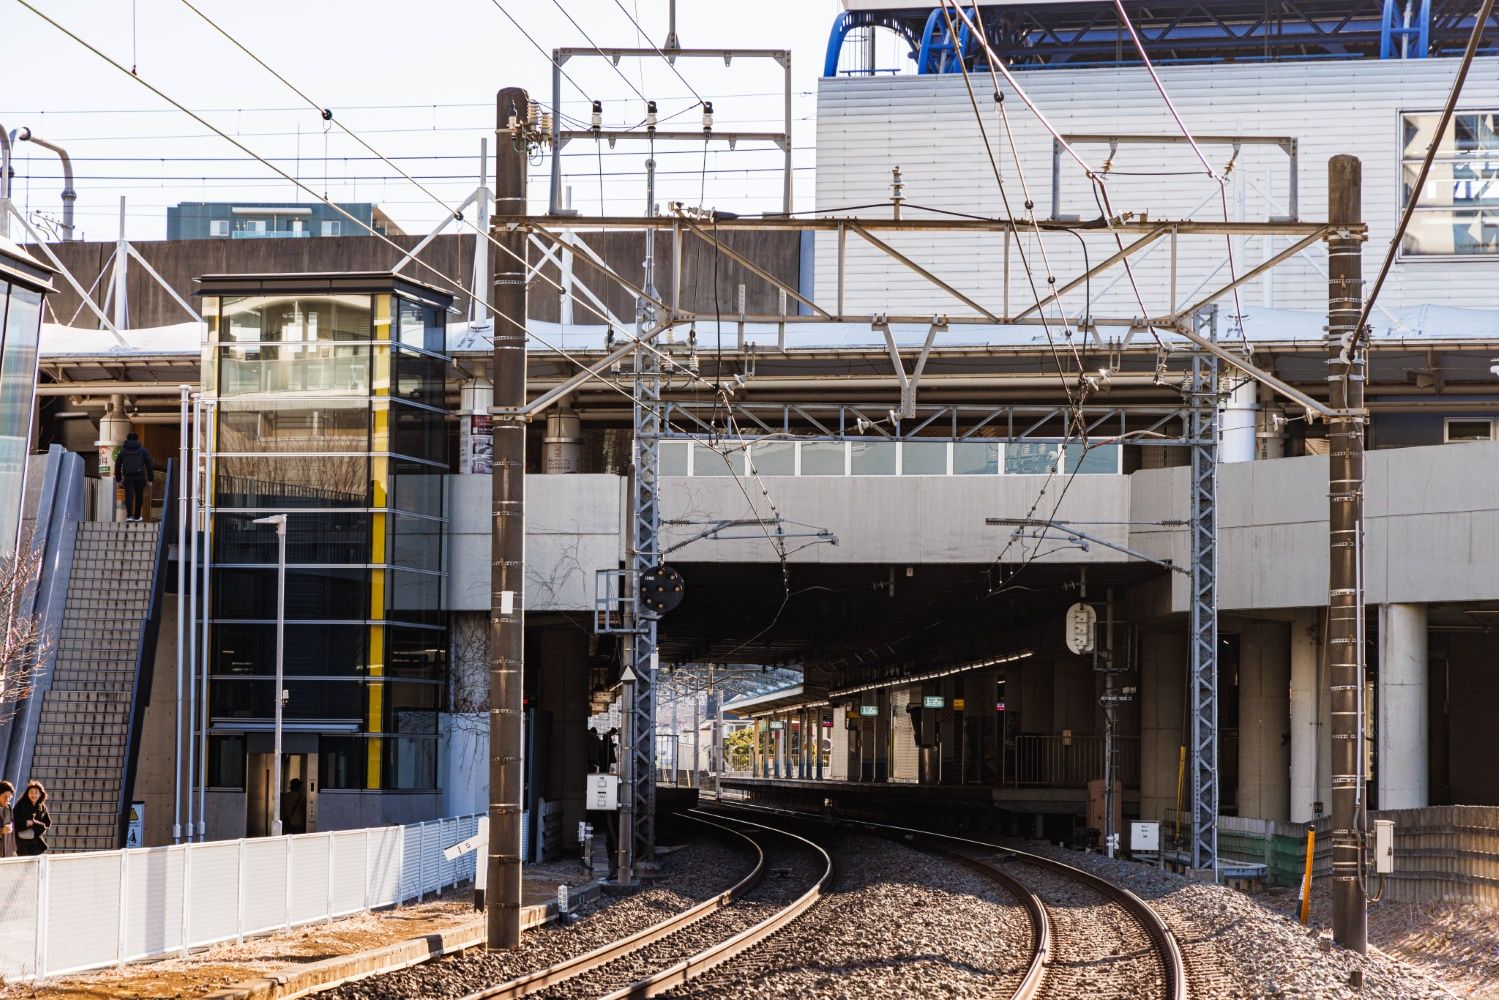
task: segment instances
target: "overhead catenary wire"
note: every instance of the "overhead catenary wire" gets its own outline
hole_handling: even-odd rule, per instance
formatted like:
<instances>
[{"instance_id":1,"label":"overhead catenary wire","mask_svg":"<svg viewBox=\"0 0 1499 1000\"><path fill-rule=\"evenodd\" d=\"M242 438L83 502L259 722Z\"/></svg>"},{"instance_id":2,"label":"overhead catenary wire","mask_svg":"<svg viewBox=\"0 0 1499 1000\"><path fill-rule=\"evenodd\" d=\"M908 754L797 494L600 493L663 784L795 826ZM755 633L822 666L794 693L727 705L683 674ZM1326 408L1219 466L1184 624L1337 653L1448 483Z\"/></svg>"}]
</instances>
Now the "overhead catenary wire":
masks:
<instances>
[{"instance_id":1,"label":"overhead catenary wire","mask_svg":"<svg viewBox=\"0 0 1499 1000\"><path fill-rule=\"evenodd\" d=\"M614 0L616 5L635 27L640 37L646 41L683 85L689 90L700 106L705 103L702 97L698 92L676 67L673 61L652 41L641 25L638 19L632 15L620 0Z\"/></svg>"},{"instance_id":2,"label":"overhead catenary wire","mask_svg":"<svg viewBox=\"0 0 1499 1000\"><path fill-rule=\"evenodd\" d=\"M314 108L320 106L311 97L302 91L257 56L226 31L209 21L218 32L233 43L233 44ZM347 134L372 154L400 173L403 178L411 182L420 190L427 194L449 211L448 206L437 196L424 187L408 174L392 163L361 137L340 122L338 124L341 130ZM674 359L654 346L638 338L634 346L636 350L644 350L654 355L665 363L668 370L675 368L681 370L682 366L676 363ZM472 226L480 237L486 239L493 245L506 252L523 266L529 266L524 256L517 254L506 245L495 239L486 231L477 226ZM548 278L538 268L535 273L546 280L560 291L564 290L561 284ZM585 302L584 305L592 311L608 324L608 317L600 310ZM786 555L784 541L777 548L782 564L784 573ZM735 480L753 510L753 503L736 474ZM769 502L769 493L756 475L757 484L762 494ZM205 20L209 20L194 8L188 0L180 0L187 6ZM324 108L322 112L325 121L332 121L331 113ZM535 336L529 331L525 330L524 326L511 320L512 324L519 326L529 336ZM690 379L698 379L697 375L687 370L687 374ZM643 405L631 395L634 405ZM499 316L499 311L489 307ZM777 509L771 500L773 510ZM455 217L461 218L454 213Z\"/></svg>"},{"instance_id":3,"label":"overhead catenary wire","mask_svg":"<svg viewBox=\"0 0 1499 1000\"><path fill-rule=\"evenodd\" d=\"M1229 214L1226 185L1226 178L1216 170L1208 160L1177 109L1174 102L1154 66L1136 29L1121 0L1113 0L1116 11L1123 26L1129 34L1145 68L1172 117L1191 149L1209 176L1218 183L1224 223L1229 222ZM1232 237L1225 234L1225 243L1234 303L1235 322L1239 329L1241 338L1247 343L1247 333L1244 328L1242 303L1239 292Z\"/></svg>"},{"instance_id":4,"label":"overhead catenary wire","mask_svg":"<svg viewBox=\"0 0 1499 1000\"><path fill-rule=\"evenodd\" d=\"M1467 45L1458 67L1451 90L1419 170L1408 201L1403 210L1379 270L1364 301L1359 317L1352 330L1348 351L1350 357L1361 339L1368 336L1366 329L1369 319L1415 211L1431 169L1438 148L1450 124L1468 74L1476 55L1484 30L1493 12L1494 0L1483 0L1475 19ZM1352 372L1351 365L1343 378L1348 378Z\"/></svg>"},{"instance_id":5,"label":"overhead catenary wire","mask_svg":"<svg viewBox=\"0 0 1499 1000\"><path fill-rule=\"evenodd\" d=\"M470 222L452 209L445 201L383 155L357 133L340 122L336 122L339 128L352 139L374 156L390 167L425 194L462 224L471 227L479 237L488 241L491 245L508 254L524 266L530 266L523 256L517 254L506 244L496 239L482 227ZM226 31L202 14L187 0L180 0L183 4L196 13L233 44L314 109L319 110L325 121L332 121L332 116L330 112L261 59ZM649 344L640 344L642 348L658 356L670 367L675 363L670 357ZM560 291L564 290L562 285L537 268L534 273ZM582 305L608 324L609 318L602 311L585 301ZM507 316L505 318L515 326L526 332L524 325ZM498 316L503 315L485 300L486 307ZM305 188L298 179L290 178L300 187ZM538 336L537 340L547 346L552 346ZM461 286L454 283L460 290L471 296ZM313 195L330 204L325 197ZM525 109L517 109L517 113L522 113ZM429 267L435 273L441 273Z\"/></svg>"},{"instance_id":6,"label":"overhead catenary wire","mask_svg":"<svg viewBox=\"0 0 1499 1000\"><path fill-rule=\"evenodd\" d=\"M17 0L18 3L116 69L136 80L150 91L245 153L258 159L254 151L186 107L139 74L131 72L120 63L36 7L28 0ZM589 376L628 398L634 398L631 394L598 373L590 371L590 366L562 348L527 330L525 325L497 309L484 297L464 289L461 284L419 259L414 263L436 275L444 284L481 305L496 318L504 320L544 346L586 372ZM323 197L297 178L271 163L261 160L272 170L310 196L326 205L356 225L402 254L407 252L392 240L338 205Z\"/></svg>"}]
</instances>

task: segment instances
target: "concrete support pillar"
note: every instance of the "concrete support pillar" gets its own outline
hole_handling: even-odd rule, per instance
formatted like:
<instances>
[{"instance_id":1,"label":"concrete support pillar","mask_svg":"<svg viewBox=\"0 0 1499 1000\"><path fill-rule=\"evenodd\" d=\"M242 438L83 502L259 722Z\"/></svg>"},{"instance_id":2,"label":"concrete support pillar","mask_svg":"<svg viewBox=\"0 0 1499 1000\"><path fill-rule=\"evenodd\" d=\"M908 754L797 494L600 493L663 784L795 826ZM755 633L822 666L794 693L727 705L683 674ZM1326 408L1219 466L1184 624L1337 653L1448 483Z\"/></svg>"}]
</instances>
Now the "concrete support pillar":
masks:
<instances>
[{"instance_id":1,"label":"concrete support pillar","mask_svg":"<svg viewBox=\"0 0 1499 1000\"><path fill-rule=\"evenodd\" d=\"M1290 778L1289 819L1295 822L1310 822L1330 808L1330 767L1328 718L1329 704L1327 685L1321 665L1320 615L1314 611L1296 616L1290 630Z\"/></svg>"},{"instance_id":2,"label":"concrete support pillar","mask_svg":"<svg viewBox=\"0 0 1499 1000\"><path fill-rule=\"evenodd\" d=\"M1289 820L1289 719L1290 629L1282 623L1259 623L1246 627L1240 637L1239 702L1239 753L1238 807L1240 816L1279 820Z\"/></svg>"},{"instance_id":3,"label":"concrete support pillar","mask_svg":"<svg viewBox=\"0 0 1499 1000\"><path fill-rule=\"evenodd\" d=\"M1183 737L1184 707L1188 646L1185 634L1172 632L1143 632L1140 637L1141 763L1141 818L1148 820L1163 820L1167 811L1176 806L1178 768ZM1191 811L1189 800L1183 810Z\"/></svg>"},{"instance_id":4,"label":"concrete support pillar","mask_svg":"<svg viewBox=\"0 0 1499 1000\"><path fill-rule=\"evenodd\" d=\"M1419 808L1429 803L1428 776L1429 759L1427 616L1424 604L1387 604L1380 607L1379 640L1380 655L1377 700L1377 804L1380 809Z\"/></svg>"}]
</instances>

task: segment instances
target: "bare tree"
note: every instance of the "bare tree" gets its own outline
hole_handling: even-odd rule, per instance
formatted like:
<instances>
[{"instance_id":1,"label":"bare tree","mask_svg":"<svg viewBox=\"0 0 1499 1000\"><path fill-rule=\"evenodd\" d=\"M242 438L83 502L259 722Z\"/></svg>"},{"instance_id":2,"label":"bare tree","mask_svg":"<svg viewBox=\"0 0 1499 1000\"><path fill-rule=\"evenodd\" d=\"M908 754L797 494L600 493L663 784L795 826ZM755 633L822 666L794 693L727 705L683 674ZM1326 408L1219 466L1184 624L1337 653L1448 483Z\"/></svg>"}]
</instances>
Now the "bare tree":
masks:
<instances>
[{"instance_id":1,"label":"bare tree","mask_svg":"<svg viewBox=\"0 0 1499 1000\"><path fill-rule=\"evenodd\" d=\"M26 530L15 550L0 558L0 608L4 608L5 616L0 636L0 722L9 719L18 705L30 695L38 673L53 643L40 616L31 610L42 562L42 552L32 546L33 532Z\"/></svg>"}]
</instances>

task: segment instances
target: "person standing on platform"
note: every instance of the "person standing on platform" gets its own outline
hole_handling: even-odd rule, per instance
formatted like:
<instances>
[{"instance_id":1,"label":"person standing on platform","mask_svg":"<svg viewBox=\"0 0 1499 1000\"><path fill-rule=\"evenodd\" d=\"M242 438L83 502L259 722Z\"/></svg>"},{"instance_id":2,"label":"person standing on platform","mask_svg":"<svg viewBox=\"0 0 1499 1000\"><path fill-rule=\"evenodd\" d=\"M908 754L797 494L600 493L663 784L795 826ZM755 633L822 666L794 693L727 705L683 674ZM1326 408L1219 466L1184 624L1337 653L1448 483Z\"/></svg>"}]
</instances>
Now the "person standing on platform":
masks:
<instances>
[{"instance_id":1,"label":"person standing on platform","mask_svg":"<svg viewBox=\"0 0 1499 1000\"><path fill-rule=\"evenodd\" d=\"M10 781L0 780L0 858L10 858L18 856L14 813L12 805L14 786Z\"/></svg>"},{"instance_id":2,"label":"person standing on platform","mask_svg":"<svg viewBox=\"0 0 1499 1000\"><path fill-rule=\"evenodd\" d=\"M149 452L141 445L136 432L130 432L115 461L114 476L124 487L128 522L139 522L143 521L142 510L146 488L154 472L154 464Z\"/></svg>"},{"instance_id":3,"label":"person standing on platform","mask_svg":"<svg viewBox=\"0 0 1499 1000\"><path fill-rule=\"evenodd\" d=\"M23 857L39 855L47 851L49 846L44 839L51 824L50 816L46 806L47 792L39 781L32 780L27 785L24 794L14 807L14 817L16 844L19 855Z\"/></svg>"}]
</instances>

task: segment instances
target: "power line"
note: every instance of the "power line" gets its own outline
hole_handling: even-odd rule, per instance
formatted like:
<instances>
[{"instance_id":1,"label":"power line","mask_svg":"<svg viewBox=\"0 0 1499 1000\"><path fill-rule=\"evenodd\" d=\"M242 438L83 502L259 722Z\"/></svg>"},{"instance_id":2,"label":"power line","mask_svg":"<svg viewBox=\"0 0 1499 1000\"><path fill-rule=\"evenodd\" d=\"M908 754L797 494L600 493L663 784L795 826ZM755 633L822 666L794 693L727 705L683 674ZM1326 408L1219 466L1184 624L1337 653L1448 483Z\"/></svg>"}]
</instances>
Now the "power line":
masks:
<instances>
[{"instance_id":1,"label":"power line","mask_svg":"<svg viewBox=\"0 0 1499 1000\"><path fill-rule=\"evenodd\" d=\"M108 55L37 8L28 0L16 0L22 6L119 71L135 80L162 99L252 157L255 152L163 92L138 73L133 73ZM469 291L440 271L415 257L414 263L436 275L441 281L482 305L496 318L504 320L541 344L575 365L594 379L633 400L633 396L611 381L592 371L589 366L566 351L527 329L525 325L497 309L485 298ZM394 249L404 254L405 250L393 241L339 206L320 196L301 181L267 161L267 166L310 196L322 202ZM674 359L666 359L671 364L675 364ZM641 347L653 350L648 344Z\"/></svg>"},{"instance_id":2,"label":"power line","mask_svg":"<svg viewBox=\"0 0 1499 1000\"><path fill-rule=\"evenodd\" d=\"M1419 201L1436 154L1437 149L1450 124L1459 97L1474 59L1485 27L1493 11L1494 0L1483 0L1447 101L1407 202L1378 273L1352 332L1347 354L1351 358L1365 332L1369 317L1388 274ZM1349 365L1343 377L1347 379L1352 374L1353 366Z\"/></svg>"},{"instance_id":3,"label":"power line","mask_svg":"<svg viewBox=\"0 0 1499 1000\"><path fill-rule=\"evenodd\" d=\"M698 92L676 67L673 61L664 54L655 44L646 33L639 22L619 0L615 0L616 5L635 27L640 37L645 40L662 59L670 70L688 89L701 106L706 103Z\"/></svg>"},{"instance_id":4,"label":"power line","mask_svg":"<svg viewBox=\"0 0 1499 1000\"><path fill-rule=\"evenodd\" d=\"M643 103L647 103L647 99L641 91L627 78L616 61L608 59L600 48L559 0L552 0L553 4L558 8L572 25L582 34L584 38L615 72L620 78L636 95Z\"/></svg>"}]
</instances>

